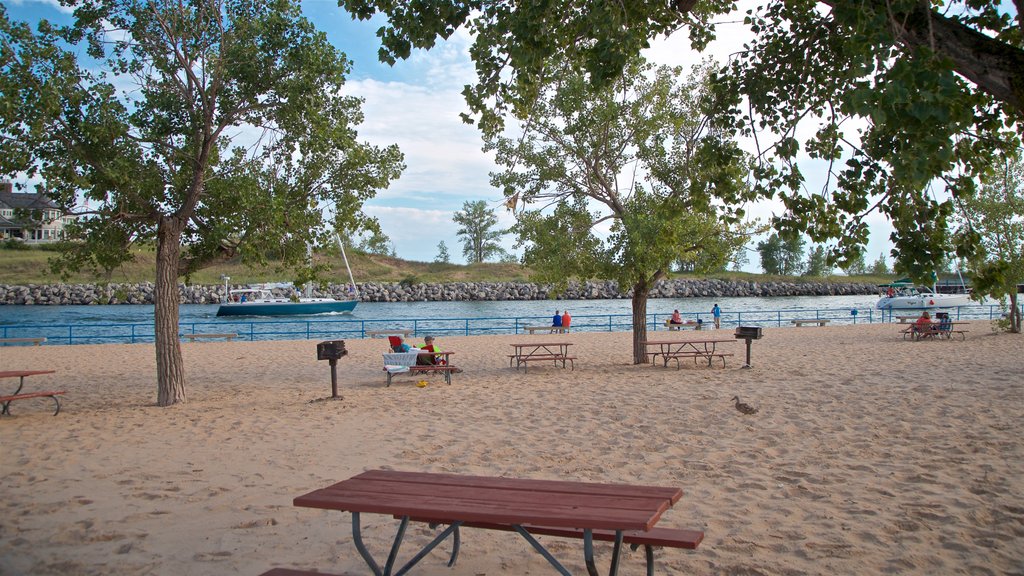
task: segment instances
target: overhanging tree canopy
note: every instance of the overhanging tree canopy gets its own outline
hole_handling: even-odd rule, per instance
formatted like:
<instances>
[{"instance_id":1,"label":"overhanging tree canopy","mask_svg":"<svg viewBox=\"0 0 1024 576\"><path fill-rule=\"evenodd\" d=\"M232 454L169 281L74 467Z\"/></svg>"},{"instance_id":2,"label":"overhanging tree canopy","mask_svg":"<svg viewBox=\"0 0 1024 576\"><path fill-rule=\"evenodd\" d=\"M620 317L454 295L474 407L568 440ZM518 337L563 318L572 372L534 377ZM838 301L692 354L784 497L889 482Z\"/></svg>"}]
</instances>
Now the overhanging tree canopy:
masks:
<instances>
[{"instance_id":1,"label":"overhanging tree canopy","mask_svg":"<svg viewBox=\"0 0 1024 576\"><path fill-rule=\"evenodd\" d=\"M947 224L953 202L936 202L926 187L938 178L956 195L973 193L973 176L1001 150L1018 146L1024 102L1024 38L1021 33L1021 0L1015 0L1016 14L1006 4L960 0L935 4L913 0L824 1L762 1L752 14L738 13L732 1L589 0L582 2L535 0L427 0L407 3L382 0L338 0L356 18L368 18L379 11L387 15L390 23L380 29L382 61L408 57L412 48L429 48L465 25L476 37L471 51L479 79L463 93L484 134L500 131L502 114L526 115L543 84L557 80L556 70L567 63L601 86L620 75L627 61L658 36L685 30L698 50L715 37L715 17L744 18L756 38L718 76L729 128L743 134L768 136L757 173L761 197L782 198L788 210L775 224L787 234L807 233L817 243L832 239L840 241L833 257L856 257L867 236L866 215L878 209L893 221L898 267L920 278L928 274L946 255L951 237ZM821 190L808 190L794 160L802 153L831 162L829 180ZM798 138L794 126L807 119L819 124L811 138ZM965 234L959 251L966 255L976 247Z\"/></svg>"},{"instance_id":2,"label":"overhanging tree canopy","mask_svg":"<svg viewBox=\"0 0 1024 576\"><path fill-rule=\"evenodd\" d=\"M74 238L59 265L112 267L131 257L127 249L134 241L156 243L155 324L159 406L186 401L185 380L178 334L178 277L224 255L240 253L249 261L262 261L269 254L292 266L301 266L308 242L322 240L334 229L352 231L376 225L359 211L363 202L401 173L402 157L396 146L380 149L358 141L354 128L361 120L360 101L341 92L350 65L300 13L298 2L287 0L202 0L194 2L115 0L74 2L75 24L58 29L43 20L35 33L28 26L10 21L0 5L0 132L6 152L0 156L0 174L34 177L64 209L87 217L69 229ZM91 62L79 63L71 46L87 46ZM88 202L89 209L77 209L80 198Z\"/></svg>"}]
</instances>

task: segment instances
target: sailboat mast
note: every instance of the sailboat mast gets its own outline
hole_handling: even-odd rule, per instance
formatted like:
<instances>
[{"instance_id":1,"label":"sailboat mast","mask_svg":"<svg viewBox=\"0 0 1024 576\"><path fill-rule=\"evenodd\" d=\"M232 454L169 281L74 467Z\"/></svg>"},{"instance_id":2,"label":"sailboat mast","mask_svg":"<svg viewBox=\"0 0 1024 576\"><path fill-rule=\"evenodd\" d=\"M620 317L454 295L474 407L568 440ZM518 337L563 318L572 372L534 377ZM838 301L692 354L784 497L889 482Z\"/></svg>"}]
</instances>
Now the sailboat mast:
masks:
<instances>
[{"instance_id":1,"label":"sailboat mast","mask_svg":"<svg viewBox=\"0 0 1024 576\"><path fill-rule=\"evenodd\" d=\"M352 274L344 247L343 243L340 239L340 236L336 233L335 235L337 243L341 252L350 280L350 284L353 290L353 296L358 299L358 289L355 282Z\"/></svg>"}]
</instances>

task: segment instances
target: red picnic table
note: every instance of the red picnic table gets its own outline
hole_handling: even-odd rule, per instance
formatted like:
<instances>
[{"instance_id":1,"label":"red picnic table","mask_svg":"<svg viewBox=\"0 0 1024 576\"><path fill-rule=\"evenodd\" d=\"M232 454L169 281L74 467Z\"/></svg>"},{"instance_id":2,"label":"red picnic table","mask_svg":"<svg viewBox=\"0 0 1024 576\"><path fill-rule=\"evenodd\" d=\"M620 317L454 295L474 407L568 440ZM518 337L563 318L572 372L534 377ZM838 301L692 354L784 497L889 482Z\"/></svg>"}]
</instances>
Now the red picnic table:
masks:
<instances>
[{"instance_id":1,"label":"red picnic table","mask_svg":"<svg viewBox=\"0 0 1024 576\"><path fill-rule=\"evenodd\" d=\"M47 374L51 374L57 372L54 370L14 370L12 371L0 371L0 379L7 378L19 378L19 385L13 394L7 395L0 394L0 415L5 414L10 414L10 405L14 400L18 400L37 397L50 397L56 404L56 410L54 415L59 414L60 406L57 396L63 394L63 391L56 391L34 392L21 394L27 376Z\"/></svg>"},{"instance_id":2,"label":"red picnic table","mask_svg":"<svg viewBox=\"0 0 1024 576\"><path fill-rule=\"evenodd\" d=\"M354 545L375 575L404 574L448 537L453 537L453 549L449 565L453 565L458 555L460 526L514 531L520 534L562 574L570 574L533 535L542 534L584 538L584 560L591 575L597 574L593 553L593 538L614 541L614 549L609 573L614 576L617 571L620 550L624 541L647 545L648 573L654 569L651 545L696 548L704 534L698 531L654 528L663 513L682 497L681 488L523 479L383 470L372 470L293 499L296 506L351 512ZM402 519L384 569L378 565L362 541L360 516L363 512L390 515ZM400 569L393 572L399 548L409 521L449 525Z\"/></svg>"}]
</instances>

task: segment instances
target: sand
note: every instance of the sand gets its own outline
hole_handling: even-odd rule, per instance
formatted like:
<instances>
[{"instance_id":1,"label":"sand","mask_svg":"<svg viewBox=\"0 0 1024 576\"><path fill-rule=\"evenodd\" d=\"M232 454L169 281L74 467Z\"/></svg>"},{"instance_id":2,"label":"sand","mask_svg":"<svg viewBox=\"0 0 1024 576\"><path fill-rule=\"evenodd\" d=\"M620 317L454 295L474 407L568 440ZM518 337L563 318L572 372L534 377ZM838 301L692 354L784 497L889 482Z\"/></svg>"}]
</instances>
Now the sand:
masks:
<instances>
[{"instance_id":1,"label":"sand","mask_svg":"<svg viewBox=\"0 0 1024 576\"><path fill-rule=\"evenodd\" d=\"M349 514L293 507L292 498L371 468L680 486L685 495L659 525L704 530L707 538L697 551L663 550L656 553L659 574L1024 574L1024 369L1024 337L993 333L987 322L972 322L966 341L905 342L894 324L765 329L765 338L754 343L752 369L742 369L743 343L734 342L726 369L687 365L680 369L630 364L630 333L438 338L465 370L448 387L439 376L420 389L414 376L402 375L387 389L380 369L384 340L348 340L349 355L339 362L341 400L324 401L330 394L330 367L315 360L315 341L183 343L188 379L188 404L156 408L155 361L151 345L91 345L0 348L0 369L55 369L57 374L29 378L26 390L66 389L63 411L54 418L49 400L19 402L0 421L0 574L255 575L277 565L349 575L369 573L352 545ZM445 567L449 546L443 544L415 569L414 574L468 575L554 574L525 541L511 533L465 530L458 565ZM570 340L579 359L575 372L540 365L525 374L508 367L509 342L530 340ZM367 544L383 559L397 522L387 516L365 515ZM542 538L573 573L585 573L580 542ZM620 575L644 574L643 551L626 552ZM427 526L413 526L407 536L404 555L433 534ZM742 415L729 400L735 395L760 409L756 415ZM731 336L731 331L683 332L682 337ZM603 565L609 549L601 544L597 555ZM8 393L14 379L0 382Z\"/></svg>"}]
</instances>

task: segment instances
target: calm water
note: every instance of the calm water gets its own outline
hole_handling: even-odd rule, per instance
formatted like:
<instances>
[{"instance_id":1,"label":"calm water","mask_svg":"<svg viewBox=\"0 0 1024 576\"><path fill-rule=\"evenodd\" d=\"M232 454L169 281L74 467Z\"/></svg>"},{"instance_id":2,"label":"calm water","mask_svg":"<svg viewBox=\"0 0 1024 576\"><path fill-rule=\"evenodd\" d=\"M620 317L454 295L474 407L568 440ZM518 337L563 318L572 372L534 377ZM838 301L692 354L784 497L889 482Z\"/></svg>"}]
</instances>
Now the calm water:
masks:
<instances>
[{"instance_id":1,"label":"calm water","mask_svg":"<svg viewBox=\"0 0 1024 576\"><path fill-rule=\"evenodd\" d=\"M459 334L516 333L527 325L546 325L554 311L568 309L574 318L573 326L579 330L628 330L631 322L631 302L627 299L603 300L360 303L352 314L282 317L216 317L217 305L181 305L180 320L183 332L237 332L244 339L320 339L338 337L361 337L364 330L403 327L415 329L416 333ZM651 328L659 327L677 307L685 318L711 321L710 309L717 302L723 310L723 329L742 324L789 327L792 318L829 318L832 323L869 322L883 321L882 313L874 309L877 297L872 295L853 296L650 299L648 303L648 318ZM43 306L8 306L0 306L0 337L45 336L50 343L152 342L153 305ZM986 318L992 313L989 306L961 309L958 318Z\"/></svg>"}]
</instances>

